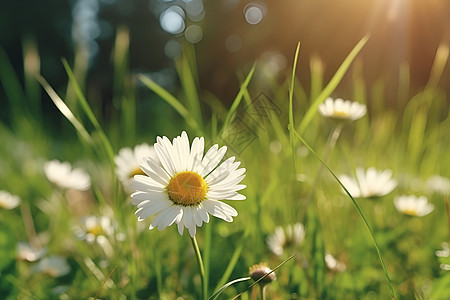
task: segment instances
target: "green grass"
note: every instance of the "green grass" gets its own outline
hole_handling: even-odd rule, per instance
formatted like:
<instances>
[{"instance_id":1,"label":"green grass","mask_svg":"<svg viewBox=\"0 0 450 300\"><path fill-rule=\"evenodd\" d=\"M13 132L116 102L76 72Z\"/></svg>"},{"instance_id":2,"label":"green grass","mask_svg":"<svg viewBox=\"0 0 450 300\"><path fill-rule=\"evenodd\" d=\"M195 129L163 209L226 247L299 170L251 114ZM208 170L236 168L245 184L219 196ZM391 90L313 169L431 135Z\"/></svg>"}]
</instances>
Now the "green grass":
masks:
<instances>
[{"instance_id":1,"label":"green grass","mask_svg":"<svg viewBox=\"0 0 450 300\"><path fill-rule=\"evenodd\" d=\"M246 169L246 200L230 203L240 213L231 224L215 219L199 228L196 235L203 259L206 295L228 300L243 292L240 299L256 299L256 286L247 290L251 283L246 280L250 266L264 261L274 268L295 253L295 257L276 269L277 280L268 287L268 299L390 299L394 293L397 299L444 299L449 293L450 273L440 269L439 264L448 262L434 254L449 237L443 193L429 191L419 185L433 175L450 176L448 97L438 86L447 64L448 48L442 46L437 53L429 84L415 95L410 90L408 65L401 69L398 90L400 107L393 111L382 102L386 78L380 78L376 84L368 86L361 74L362 62L355 59L368 38L363 38L348 55L329 82L324 84L323 66L317 58L311 59L311 93L307 94L296 75L296 59L302 56L299 45L294 58L294 68L286 71L285 78L258 83L259 62L242 72L240 87L230 108L224 107L220 100L199 88L194 48L185 47L183 55L175 63L180 82L179 88L172 93L143 74L132 75L128 67L128 30L120 27L113 55L114 79L114 108L110 118L93 108L96 100L85 96L86 79L77 61L72 65L63 59L68 86L65 90L46 82L33 67L26 64L24 79L14 72L6 54L0 49L0 79L7 99L8 117L0 125L0 157L0 188L22 197L21 207L10 210L0 209L0 293L7 299L93 299L97 294L100 299L199 299L202 292L198 267L189 235L179 236L173 225L161 232L147 229L149 221L138 223L127 191L119 183L112 169L114 157L123 146L133 147L140 142L154 143L157 134L172 138L186 130L191 138L204 135L207 146L216 143L229 146L228 156L235 155ZM327 149L335 124L317 114L318 105L338 87L342 80L349 80L355 102L370 102L370 113L361 119L344 126L334 146ZM360 166L392 170L399 184L393 192L378 199L355 199L344 193L334 175L351 174ZM86 192L61 191L47 181L43 172L43 163L54 158L67 161L86 170L92 178L92 188ZM72 272L56 279L33 271L33 264L16 258L16 246L19 241L38 242L51 254L66 257ZM122 238L108 236L113 252L108 254L98 245L79 240L72 231L86 215L111 215ZM305 224L306 238L300 246L287 249L281 257L273 255L265 243L276 227L297 223ZM393 206L393 197L403 194L425 195L436 207L431 214L421 218L402 215ZM61 114L56 122L62 126L55 130L39 109L41 101L53 102ZM323 257L329 251L347 266L344 272L328 270ZM245 143L232 142L229 132L237 128L246 130ZM259 115L255 100L271 104L267 115ZM24 42L25 53L39 55L31 39ZM158 115L168 116L147 120L156 107ZM347 70L352 70L352 76L344 77ZM43 89L36 93L37 81ZM267 86L265 90L257 90L256 86Z\"/></svg>"}]
</instances>

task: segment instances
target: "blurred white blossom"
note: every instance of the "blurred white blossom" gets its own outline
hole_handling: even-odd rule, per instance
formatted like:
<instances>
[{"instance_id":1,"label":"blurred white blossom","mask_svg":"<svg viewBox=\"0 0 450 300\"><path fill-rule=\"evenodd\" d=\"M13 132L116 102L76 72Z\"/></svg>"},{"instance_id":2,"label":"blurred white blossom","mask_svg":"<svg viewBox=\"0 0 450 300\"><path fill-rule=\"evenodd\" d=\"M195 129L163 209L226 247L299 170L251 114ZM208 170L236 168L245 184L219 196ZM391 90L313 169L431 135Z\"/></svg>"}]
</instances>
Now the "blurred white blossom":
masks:
<instances>
[{"instance_id":1,"label":"blurred white blossom","mask_svg":"<svg viewBox=\"0 0 450 300\"><path fill-rule=\"evenodd\" d=\"M53 160L45 163L44 166L44 170L45 174L49 181L55 184L59 187L65 189L72 189L84 191L89 189L91 185L90 178L86 172L79 168L73 168L69 162L61 162L57 160Z\"/></svg>"},{"instance_id":2,"label":"blurred white blossom","mask_svg":"<svg viewBox=\"0 0 450 300\"><path fill-rule=\"evenodd\" d=\"M13 195L6 191L2 190L0 190L0 208L8 209L12 209L18 206L20 203L21 202L19 197L15 195Z\"/></svg>"},{"instance_id":3,"label":"blurred white blossom","mask_svg":"<svg viewBox=\"0 0 450 300\"><path fill-rule=\"evenodd\" d=\"M353 102L349 100L344 100L340 98L334 100L331 98L327 98L324 102L319 105L318 110L321 115L325 117L334 119L343 120L355 120L359 119L365 115L367 110L365 104L361 104L357 102Z\"/></svg>"},{"instance_id":4,"label":"blurred white blossom","mask_svg":"<svg viewBox=\"0 0 450 300\"><path fill-rule=\"evenodd\" d=\"M305 230L303 224L297 223L293 225L289 225L284 228L280 226L276 226L274 233L268 237L266 241L270 250L276 255L281 256L286 248L290 248L295 249L296 246L300 245L303 241L305 237Z\"/></svg>"},{"instance_id":5,"label":"blurred white blossom","mask_svg":"<svg viewBox=\"0 0 450 300\"><path fill-rule=\"evenodd\" d=\"M403 195L395 198L394 200L394 204L397 210L402 213L407 215L414 216L419 216L419 217L427 215L434 210L434 205L428 202L428 199L424 196L417 197L413 195Z\"/></svg>"},{"instance_id":6,"label":"blurred white blossom","mask_svg":"<svg viewBox=\"0 0 450 300\"><path fill-rule=\"evenodd\" d=\"M388 169L381 171L376 170L375 168L371 167L366 170L359 168L356 169L356 179L343 174L338 178L354 198L365 198L380 197L385 195L391 192L397 185L397 181L394 179L392 179L392 171Z\"/></svg>"},{"instance_id":7,"label":"blurred white blossom","mask_svg":"<svg viewBox=\"0 0 450 300\"><path fill-rule=\"evenodd\" d=\"M126 188L129 189L130 179L139 174L144 175L146 174L141 170L140 165L144 163L146 158L149 157L155 158L156 154L153 146L149 146L149 145L145 143L136 146L132 149L128 147L122 148L119 152L115 157L116 169L116 173L119 179Z\"/></svg>"}]
</instances>

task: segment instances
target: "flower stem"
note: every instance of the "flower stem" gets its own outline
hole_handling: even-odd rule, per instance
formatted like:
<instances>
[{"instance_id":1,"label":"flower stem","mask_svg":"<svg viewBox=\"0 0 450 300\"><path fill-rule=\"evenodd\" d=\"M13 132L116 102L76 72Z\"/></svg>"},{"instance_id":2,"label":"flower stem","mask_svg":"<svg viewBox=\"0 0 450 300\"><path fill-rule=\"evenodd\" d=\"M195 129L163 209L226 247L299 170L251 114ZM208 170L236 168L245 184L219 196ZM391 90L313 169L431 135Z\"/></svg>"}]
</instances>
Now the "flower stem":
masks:
<instances>
[{"instance_id":1,"label":"flower stem","mask_svg":"<svg viewBox=\"0 0 450 300\"><path fill-rule=\"evenodd\" d=\"M261 300L265 300L266 298L266 288L267 286L266 285L262 285L260 286Z\"/></svg>"},{"instance_id":2,"label":"flower stem","mask_svg":"<svg viewBox=\"0 0 450 300\"><path fill-rule=\"evenodd\" d=\"M197 240L196 240L195 236L191 238L192 245L194 249L194 251L196 255L198 265L200 272L202 288L202 300L206 300L207 298L207 288L205 282L205 274L203 262L200 250L198 246Z\"/></svg>"}]
</instances>

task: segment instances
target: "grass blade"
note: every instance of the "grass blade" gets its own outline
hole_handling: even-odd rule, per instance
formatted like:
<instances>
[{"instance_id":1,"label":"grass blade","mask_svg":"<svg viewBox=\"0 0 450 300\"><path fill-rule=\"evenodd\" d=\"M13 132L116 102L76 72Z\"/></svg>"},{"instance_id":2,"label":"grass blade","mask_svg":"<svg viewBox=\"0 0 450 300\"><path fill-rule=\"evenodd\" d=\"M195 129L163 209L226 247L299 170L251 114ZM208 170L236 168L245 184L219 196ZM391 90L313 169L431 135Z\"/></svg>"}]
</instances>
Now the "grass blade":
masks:
<instances>
[{"instance_id":1,"label":"grass blade","mask_svg":"<svg viewBox=\"0 0 450 300\"><path fill-rule=\"evenodd\" d=\"M114 169L115 166L114 159L114 152L110 143L103 130L97 120L86 99L79 85L76 80L74 75L66 59L63 59L62 61L69 78L69 80L73 87L83 109L89 119L99 134L104 148L109 159Z\"/></svg>"},{"instance_id":2,"label":"grass blade","mask_svg":"<svg viewBox=\"0 0 450 300\"><path fill-rule=\"evenodd\" d=\"M246 230L246 231L242 237L241 241L235 249L233 254L224 273L223 274L216 288L217 290L220 286L224 285L231 275L237 263L241 253L245 244L244 241L248 239L249 234L249 230Z\"/></svg>"},{"instance_id":3,"label":"grass blade","mask_svg":"<svg viewBox=\"0 0 450 300\"><path fill-rule=\"evenodd\" d=\"M244 277L242 278L236 279L227 283L224 285L218 290L210 297L207 299L212 300L213 300L217 298L226 288L236 283L249 280L252 278L250 277Z\"/></svg>"},{"instance_id":4,"label":"grass blade","mask_svg":"<svg viewBox=\"0 0 450 300\"><path fill-rule=\"evenodd\" d=\"M294 58L294 63L292 71L291 80L291 82L289 88L289 125L293 128L295 128L294 124L293 109L293 96L294 92L295 76L298 58L299 53L300 49L300 41L297 46ZM294 177L297 172L296 173L295 153L296 153L295 149L294 136L293 132L290 132L290 141L292 149L292 154L294 173Z\"/></svg>"},{"instance_id":5,"label":"grass blade","mask_svg":"<svg viewBox=\"0 0 450 300\"><path fill-rule=\"evenodd\" d=\"M353 203L356 209L363 220L368 230L373 241L384 272L385 277L386 277L392 298L395 299L395 293L393 289L391 280L383 259L377 242L375 238L372 230L366 219L364 214L358 203L354 199L353 197L342 183L338 178L328 166L318 155L302 137L291 127L289 128L295 135L309 150L326 168L344 190L349 197Z\"/></svg>"},{"instance_id":6,"label":"grass blade","mask_svg":"<svg viewBox=\"0 0 450 300\"><path fill-rule=\"evenodd\" d=\"M164 100L181 115L190 127L196 131L201 134L202 130L196 121L191 114L180 101L169 92L151 79L147 77L142 74L138 74L138 79L148 88L159 96Z\"/></svg>"},{"instance_id":7,"label":"grass blade","mask_svg":"<svg viewBox=\"0 0 450 300\"><path fill-rule=\"evenodd\" d=\"M69 108L53 89L42 76L38 75L37 74L36 78L42 86L56 106L60 111L72 124L81 136L88 144L92 145L93 141L87 130L84 127L76 118L72 112Z\"/></svg>"},{"instance_id":8,"label":"grass blade","mask_svg":"<svg viewBox=\"0 0 450 300\"><path fill-rule=\"evenodd\" d=\"M317 97L308 110L301 122L297 131L301 135L310 123L316 112L320 103L322 103L334 90L342 79L344 75L348 69L351 63L362 48L368 40L368 36L364 36L352 50L340 66L330 81L327 85Z\"/></svg>"},{"instance_id":9,"label":"grass blade","mask_svg":"<svg viewBox=\"0 0 450 300\"><path fill-rule=\"evenodd\" d=\"M184 54L176 62L176 66L186 99L188 108L201 128L203 126L203 122L200 104L199 97L197 91L197 87L192 69L190 65L189 59L186 53L182 53ZM194 50L189 51L194 58L191 60L195 62L195 54Z\"/></svg>"},{"instance_id":10,"label":"grass blade","mask_svg":"<svg viewBox=\"0 0 450 300\"><path fill-rule=\"evenodd\" d=\"M248 85L254 73L256 67L256 63L255 62L251 69L241 87L239 92L235 98L228 112L223 125L222 130L226 128L230 122L242 99L244 95L247 90Z\"/></svg>"}]
</instances>

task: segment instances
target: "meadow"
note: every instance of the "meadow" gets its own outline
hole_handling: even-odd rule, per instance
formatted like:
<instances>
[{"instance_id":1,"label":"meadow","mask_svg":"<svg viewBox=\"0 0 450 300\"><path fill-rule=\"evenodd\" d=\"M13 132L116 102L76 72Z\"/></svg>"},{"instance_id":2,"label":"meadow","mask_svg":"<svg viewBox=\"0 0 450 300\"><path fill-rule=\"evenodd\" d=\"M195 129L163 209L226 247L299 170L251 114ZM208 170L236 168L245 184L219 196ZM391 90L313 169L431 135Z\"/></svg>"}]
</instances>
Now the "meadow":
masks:
<instances>
[{"instance_id":1,"label":"meadow","mask_svg":"<svg viewBox=\"0 0 450 300\"><path fill-rule=\"evenodd\" d=\"M86 70L82 59L62 60L67 86L55 88L40 75L40 58L35 44L25 39L23 75L14 71L6 54L0 48L0 80L6 96L2 103L7 112L0 125L0 189L4 191L0 213L0 293L4 299L231 299L238 295L242 299L446 299L450 293L450 218L447 198L450 193L450 138L449 100L439 84L449 56L449 46L442 45L437 51L428 83L421 91L410 91L408 65L399 74L397 91L398 107L388 106L383 100L388 78L380 78L376 85L367 85L362 74L363 66L357 55L369 38L363 38L342 62L330 80L323 78L324 66L317 57L310 60L310 87L305 89L296 75L298 59L302 57L301 44L292 58L293 67L276 79L262 60L236 72L240 85L230 106L199 87L194 46L184 45L182 56L175 58L178 81L177 88L170 91L150 75L130 71L126 28L120 28L111 57L113 73L112 110L105 112L96 100L96 93L86 93ZM223 200L239 213L230 223L214 217L197 229L195 244L186 229L181 236L174 225L162 230L148 230L152 218L138 222L130 195L134 192L128 181L132 175L142 173L139 169L124 175L118 172L118 157L124 147L130 152L143 143L153 146L157 136L173 139L187 131L190 143L197 137L204 137L205 151L215 144L228 147L224 159L234 156L245 170L243 201ZM368 108L354 121L344 116L320 114L320 106L328 97L339 98L335 91L342 82L353 88L352 100ZM249 277L249 268L261 262L273 268L277 279L265 285L265 296ZM413 205L403 210L394 203L404 196L426 197L429 204L418 208ZM372 169L352 187L351 178L373 167L384 177L379 187ZM71 163L52 175L51 160ZM59 118L42 109L42 102L50 103ZM195 246L198 242L202 264L200 268Z\"/></svg>"}]
</instances>

